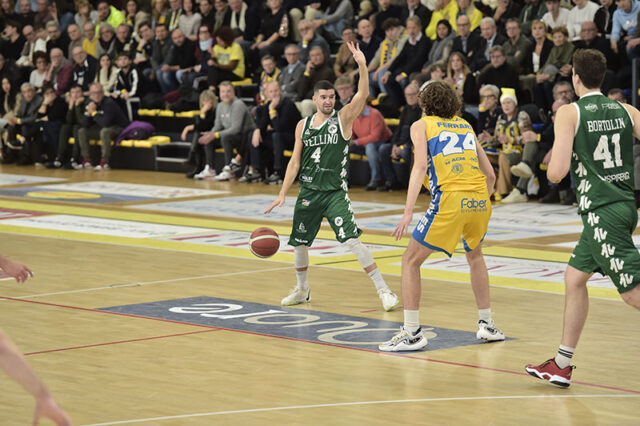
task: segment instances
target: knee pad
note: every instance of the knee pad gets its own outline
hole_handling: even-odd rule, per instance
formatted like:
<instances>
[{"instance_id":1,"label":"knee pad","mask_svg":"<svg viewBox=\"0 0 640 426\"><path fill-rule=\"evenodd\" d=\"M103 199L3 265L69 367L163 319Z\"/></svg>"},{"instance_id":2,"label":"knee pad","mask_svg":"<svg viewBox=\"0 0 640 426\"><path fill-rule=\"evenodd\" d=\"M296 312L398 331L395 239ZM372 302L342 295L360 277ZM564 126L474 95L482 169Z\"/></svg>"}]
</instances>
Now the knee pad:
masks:
<instances>
[{"instance_id":1,"label":"knee pad","mask_svg":"<svg viewBox=\"0 0 640 426\"><path fill-rule=\"evenodd\" d=\"M303 268L308 267L309 263L308 248L307 246L296 246L294 249L294 263L296 268Z\"/></svg>"},{"instance_id":2,"label":"knee pad","mask_svg":"<svg viewBox=\"0 0 640 426\"><path fill-rule=\"evenodd\" d=\"M369 249L362 244L359 238L352 238L343 243L348 247L350 251L354 253L357 259L363 268L368 267L375 263L375 261Z\"/></svg>"}]
</instances>

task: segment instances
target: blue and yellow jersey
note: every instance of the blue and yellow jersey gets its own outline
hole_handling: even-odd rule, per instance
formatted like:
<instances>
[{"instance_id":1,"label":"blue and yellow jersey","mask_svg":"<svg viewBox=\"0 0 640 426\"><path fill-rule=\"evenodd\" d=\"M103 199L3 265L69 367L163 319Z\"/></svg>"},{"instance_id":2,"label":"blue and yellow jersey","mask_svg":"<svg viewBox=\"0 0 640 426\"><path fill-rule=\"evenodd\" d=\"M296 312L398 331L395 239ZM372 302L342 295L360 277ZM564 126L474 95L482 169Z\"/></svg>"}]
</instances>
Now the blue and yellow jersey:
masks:
<instances>
[{"instance_id":1,"label":"blue and yellow jersey","mask_svg":"<svg viewBox=\"0 0 640 426\"><path fill-rule=\"evenodd\" d=\"M449 119L433 116L426 116L421 118L428 124L426 134L428 157L427 162L428 166L424 184L429 187L432 196L440 192L487 192L486 178L480 169L477 153L476 142L476 136L472 127L463 119L457 116Z\"/></svg>"}]
</instances>

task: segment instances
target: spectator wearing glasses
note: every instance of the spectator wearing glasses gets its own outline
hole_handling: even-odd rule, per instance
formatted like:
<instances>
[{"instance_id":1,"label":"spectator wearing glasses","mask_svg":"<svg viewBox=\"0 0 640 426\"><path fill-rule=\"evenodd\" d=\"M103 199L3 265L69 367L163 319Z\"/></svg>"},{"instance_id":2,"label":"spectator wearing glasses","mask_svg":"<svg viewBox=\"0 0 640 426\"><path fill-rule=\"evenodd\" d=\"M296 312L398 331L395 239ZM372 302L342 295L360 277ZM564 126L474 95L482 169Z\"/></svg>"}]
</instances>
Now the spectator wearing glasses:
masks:
<instances>
[{"instance_id":1,"label":"spectator wearing glasses","mask_svg":"<svg viewBox=\"0 0 640 426\"><path fill-rule=\"evenodd\" d=\"M72 53L74 65L73 72L72 82L82 87L83 91L86 92L89 90L89 85L95 81L98 69L98 61L94 58L90 56L79 46L78 46L73 49Z\"/></svg>"},{"instance_id":2,"label":"spectator wearing glasses","mask_svg":"<svg viewBox=\"0 0 640 426\"><path fill-rule=\"evenodd\" d=\"M285 49L285 58L288 64L282 70L280 76L280 82L282 90L284 96L295 102L299 100L297 89L298 82L305 71L305 66L299 59L299 47L294 44L290 44Z\"/></svg>"},{"instance_id":3,"label":"spectator wearing glasses","mask_svg":"<svg viewBox=\"0 0 640 426\"><path fill-rule=\"evenodd\" d=\"M22 33L26 41L22 50L20 58L16 61L16 65L22 69L28 69L35 66L33 58L34 53L38 51L46 52L46 42L38 37L32 25L27 25L23 28Z\"/></svg>"},{"instance_id":4,"label":"spectator wearing glasses","mask_svg":"<svg viewBox=\"0 0 640 426\"><path fill-rule=\"evenodd\" d=\"M492 84L500 88L506 87L515 88L518 93L520 89L519 76L515 68L510 65L506 62L506 57L503 47L499 45L491 48L490 55L490 64L487 65L478 76L477 81L479 86L482 86L486 84Z\"/></svg>"},{"instance_id":5,"label":"spectator wearing glasses","mask_svg":"<svg viewBox=\"0 0 640 426\"><path fill-rule=\"evenodd\" d=\"M453 39L452 52L461 52L465 56L467 64L471 64L475 55L479 50L481 42L480 37L477 33L471 31L471 23L469 17L465 15L459 15L456 20L457 31L458 35Z\"/></svg>"},{"instance_id":6,"label":"spectator wearing glasses","mask_svg":"<svg viewBox=\"0 0 640 426\"><path fill-rule=\"evenodd\" d=\"M497 155L497 145L494 141L494 137L495 129L498 117L502 114L502 111L499 102L500 91L498 87L492 84L486 84L479 91L480 97L478 126L477 124L476 133L481 145L488 155Z\"/></svg>"},{"instance_id":7,"label":"spectator wearing glasses","mask_svg":"<svg viewBox=\"0 0 640 426\"><path fill-rule=\"evenodd\" d=\"M350 102L355 92L354 87L353 81L347 76L341 76L336 79L334 86L337 93L337 97L334 108L337 110L339 110Z\"/></svg>"}]
</instances>

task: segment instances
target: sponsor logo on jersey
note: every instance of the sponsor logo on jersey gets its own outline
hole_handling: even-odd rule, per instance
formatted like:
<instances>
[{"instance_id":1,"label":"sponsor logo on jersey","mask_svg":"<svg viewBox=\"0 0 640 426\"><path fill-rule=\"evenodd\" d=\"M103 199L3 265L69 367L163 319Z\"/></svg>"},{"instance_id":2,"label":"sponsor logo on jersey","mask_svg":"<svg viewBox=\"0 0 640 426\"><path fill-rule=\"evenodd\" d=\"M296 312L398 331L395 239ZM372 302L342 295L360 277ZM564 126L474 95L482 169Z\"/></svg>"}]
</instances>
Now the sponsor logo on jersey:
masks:
<instances>
[{"instance_id":1,"label":"sponsor logo on jersey","mask_svg":"<svg viewBox=\"0 0 640 426\"><path fill-rule=\"evenodd\" d=\"M328 126L328 132L332 134L338 133L337 132L337 126L333 124L332 124Z\"/></svg>"},{"instance_id":2,"label":"sponsor logo on jersey","mask_svg":"<svg viewBox=\"0 0 640 426\"><path fill-rule=\"evenodd\" d=\"M309 200L303 199L301 203L302 203L302 205L306 207L310 205L310 201Z\"/></svg>"},{"instance_id":3,"label":"sponsor logo on jersey","mask_svg":"<svg viewBox=\"0 0 640 426\"><path fill-rule=\"evenodd\" d=\"M459 174L463 172L464 168L461 164L455 163L457 164L453 164L451 168L451 172L454 174Z\"/></svg>"},{"instance_id":4,"label":"sponsor logo on jersey","mask_svg":"<svg viewBox=\"0 0 640 426\"><path fill-rule=\"evenodd\" d=\"M302 233L306 233L306 231L307 231L305 226L304 223L300 222L302 223L299 224L298 231Z\"/></svg>"},{"instance_id":5,"label":"sponsor logo on jersey","mask_svg":"<svg viewBox=\"0 0 640 426\"><path fill-rule=\"evenodd\" d=\"M313 181L313 177L311 176L304 175L300 175L300 178L299 178L301 182L311 183Z\"/></svg>"},{"instance_id":6,"label":"sponsor logo on jersey","mask_svg":"<svg viewBox=\"0 0 640 426\"><path fill-rule=\"evenodd\" d=\"M604 109L617 110L623 108L617 103L605 103L600 106Z\"/></svg>"},{"instance_id":7,"label":"sponsor logo on jersey","mask_svg":"<svg viewBox=\"0 0 640 426\"><path fill-rule=\"evenodd\" d=\"M598 106L595 104L588 104L584 107L587 111L592 112L594 112L598 110Z\"/></svg>"}]
</instances>

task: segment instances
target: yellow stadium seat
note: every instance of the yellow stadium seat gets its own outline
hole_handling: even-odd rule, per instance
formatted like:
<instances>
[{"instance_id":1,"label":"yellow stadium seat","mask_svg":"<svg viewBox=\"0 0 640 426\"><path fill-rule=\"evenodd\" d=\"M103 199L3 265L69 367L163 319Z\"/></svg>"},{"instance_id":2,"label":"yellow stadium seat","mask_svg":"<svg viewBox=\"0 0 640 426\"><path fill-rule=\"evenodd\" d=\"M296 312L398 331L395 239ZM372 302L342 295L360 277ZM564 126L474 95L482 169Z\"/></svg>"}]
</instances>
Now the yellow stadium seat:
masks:
<instances>
[{"instance_id":1,"label":"yellow stadium seat","mask_svg":"<svg viewBox=\"0 0 640 426\"><path fill-rule=\"evenodd\" d=\"M192 111L187 111L179 112L175 113L175 117L188 118L192 118L198 115L199 115L200 111L198 110L194 110Z\"/></svg>"},{"instance_id":2,"label":"yellow stadium seat","mask_svg":"<svg viewBox=\"0 0 640 426\"><path fill-rule=\"evenodd\" d=\"M385 122L387 125L388 126L398 126L400 121L398 118L384 118Z\"/></svg>"},{"instance_id":3,"label":"yellow stadium seat","mask_svg":"<svg viewBox=\"0 0 640 426\"><path fill-rule=\"evenodd\" d=\"M252 80L249 78L244 78L246 79L231 82L232 86L240 86L249 85L253 84Z\"/></svg>"}]
</instances>

